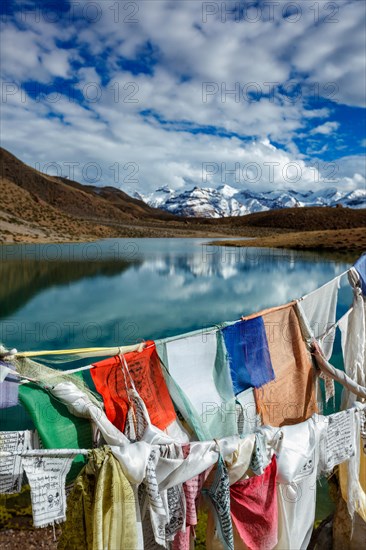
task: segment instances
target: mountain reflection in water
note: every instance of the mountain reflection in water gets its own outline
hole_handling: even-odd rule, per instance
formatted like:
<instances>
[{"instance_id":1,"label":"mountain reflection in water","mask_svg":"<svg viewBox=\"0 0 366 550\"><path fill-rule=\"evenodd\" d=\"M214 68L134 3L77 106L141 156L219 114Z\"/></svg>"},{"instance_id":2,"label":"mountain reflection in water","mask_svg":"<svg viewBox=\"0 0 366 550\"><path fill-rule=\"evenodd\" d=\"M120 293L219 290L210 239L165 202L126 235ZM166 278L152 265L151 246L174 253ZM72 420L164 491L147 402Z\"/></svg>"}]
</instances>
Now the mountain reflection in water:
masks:
<instances>
[{"instance_id":1,"label":"mountain reflection in water","mask_svg":"<svg viewBox=\"0 0 366 550\"><path fill-rule=\"evenodd\" d=\"M0 246L0 343L20 349L48 349L64 347L108 346L135 342L143 339L163 337L209 326L269 307L287 302L313 290L349 267L350 263L320 254L264 249L208 246L209 239L120 239L81 244L15 246L11 248ZM345 310L351 299L350 289L342 288L340 295L340 308Z\"/></svg>"}]
</instances>

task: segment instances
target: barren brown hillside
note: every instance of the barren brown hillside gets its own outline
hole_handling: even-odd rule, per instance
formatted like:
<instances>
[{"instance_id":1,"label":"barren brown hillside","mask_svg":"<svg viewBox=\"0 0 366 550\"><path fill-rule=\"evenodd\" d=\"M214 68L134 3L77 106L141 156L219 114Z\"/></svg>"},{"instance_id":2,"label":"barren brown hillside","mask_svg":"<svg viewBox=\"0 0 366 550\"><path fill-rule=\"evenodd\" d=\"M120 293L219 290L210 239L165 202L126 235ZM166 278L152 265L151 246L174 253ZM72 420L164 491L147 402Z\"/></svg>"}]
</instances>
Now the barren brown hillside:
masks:
<instances>
[{"instance_id":1,"label":"barren brown hillside","mask_svg":"<svg viewBox=\"0 0 366 550\"><path fill-rule=\"evenodd\" d=\"M101 190L90 186L84 186L76 182L46 175L28 166L4 149L0 149L1 178L12 182L29 193L35 199L42 200L49 205L70 215L84 219L89 217L104 220L124 221L133 219L150 218L174 218L171 215L148 206L144 203L131 198L120 190L113 188L105 188Z\"/></svg>"},{"instance_id":2,"label":"barren brown hillside","mask_svg":"<svg viewBox=\"0 0 366 550\"><path fill-rule=\"evenodd\" d=\"M355 209L339 207L322 207L311 207L291 208L254 213L247 216L232 219L232 224L237 226L244 225L247 227L256 227L279 228L294 231L307 231L339 229L362 227L366 227L366 209ZM224 224L227 219L222 219Z\"/></svg>"}]
</instances>

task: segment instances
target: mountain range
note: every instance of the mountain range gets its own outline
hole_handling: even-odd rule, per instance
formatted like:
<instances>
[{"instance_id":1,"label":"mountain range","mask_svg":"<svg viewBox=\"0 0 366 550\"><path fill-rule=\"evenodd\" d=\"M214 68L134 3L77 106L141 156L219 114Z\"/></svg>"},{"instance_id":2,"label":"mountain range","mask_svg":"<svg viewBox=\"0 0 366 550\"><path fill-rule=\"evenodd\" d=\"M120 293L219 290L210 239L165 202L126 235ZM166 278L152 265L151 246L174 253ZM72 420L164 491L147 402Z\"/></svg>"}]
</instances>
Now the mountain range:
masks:
<instances>
[{"instance_id":1,"label":"mountain range","mask_svg":"<svg viewBox=\"0 0 366 550\"><path fill-rule=\"evenodd\" d=\"M198 217L215 218L243 216L254 213L277 209L316 206L343 206L358 209L366 208L366 189L359 189L349 192L343 192L334 187L326 188L321 190L304 192L292 190L256 192L246 189L240 190L228 185L223 185L215 189L196 186L190 190L179 192L173 190L166 186L161 187L151 194L146 195L139 193L135 193L134 197L143 201L151 207L162 209L176 215L187 217Z\"/></svg>"},{"instance_id":2,"label":"mountain range","mask_svg":"<svg viewBox=\"0 0 366 550\"><path fill-rule=\"evenodd\" d=\"M319 248L319 242L311 244L309 233L316 231L321 233L320 244L324 245L324 231L328 234L328 248L340 249L342 237L346 250L355 245L364 251L366 244L366 209L362 209L365 199L365 191L342 194L335 190L320 193L271 192L262 194L241 191L225 186L217 190L197 188L178 194L164 187L152 197L132 197L116 187L86 185L63 178L44 174L27 165L8 151L0 147L0 243L88 241L107 238L172 237L199 238L258 237L261 241L266 237L282 235L285 240L280 246L286 247L291 232L292 248L296 247L294 233L299 232L307 247ZM340 209L322 205L343 203L346 207ZM247 215L240 215L256 208L260 210ZM318 206L292 207L314 203ZM255 239L247 242L257 246ZM274 246L278 244L271 241L268 246ZM4 251L13 249L0 248Z\"/></svg>"}]
</instances>

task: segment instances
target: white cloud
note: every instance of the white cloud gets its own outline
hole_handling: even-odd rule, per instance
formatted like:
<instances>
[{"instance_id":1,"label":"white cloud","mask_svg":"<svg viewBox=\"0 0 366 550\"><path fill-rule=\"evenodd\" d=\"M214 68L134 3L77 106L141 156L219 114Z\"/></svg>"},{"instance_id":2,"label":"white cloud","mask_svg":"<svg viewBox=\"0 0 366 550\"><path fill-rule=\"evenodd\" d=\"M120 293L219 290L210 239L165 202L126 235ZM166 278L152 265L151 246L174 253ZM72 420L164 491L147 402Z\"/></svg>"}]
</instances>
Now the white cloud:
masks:
<instances>
[{"instance_id":1,"label":"white cloud","mask_svg":"<svg viewBox=\"0 0 366 550\"><path fill-rule=\"evenodd\" d=\"M100 184L113 184L130 192L137 190L141 192L152 191L163 184L178 189L194 185L215 186L228 183L240 188L250 188L258 190L277 188L313 189L324 185L324 179L317 170L295 153L288 153L276 147L267 140L244 143L241 139L199 134L195 135L185 132L168 131L159 125L152 125L125 110L101 110L98 117L95 112L69 102L67 97L52 106L52 110L60 116L47 119L47 105L30 99L23 105L20 101L16 106L14 96L11 101L3 106L2 131L12 127L7 147L30 165L35 166L37 161L44 172L47 168L47 163L53 162L58 164L60 174L91 183L95 175L94 168L88 169L88 163L97 163L99 167ZM353 176L353 170L362 173L361 164L356 158L343 160L343 175ZM50 173L56 173L55 166L50 166ZM70 167L76 162L72 172Z\"/></svg>"},{"instance_id":2,"label":"white cloud","mask_svg":"<svg viewBox=\"0 0 366 550\"><path fill-rule=\"evenodd\" d=\"M327 122L314 128L310 131L310 134L313 135L319 134L324 135L329 135L333 133L339 128L340 124L337 122Z\"/></svg>"},{"instance_id":3,"label":"white cloud","mask_svg":"<svg viewBox=\"0 0 366 550\"><path fill-rule=\"evenodd\" d=\"M43 83L51 83L56 76L66 78L70 75L71 67L71 59L75 57L76 53L74 49L63 49L56 45L57 40L66 40L72 36L70 29L63 30L56 26L42 21L38 23L33 22L25 28L21 29L11 23L3 24L1 40L2 58L2 75L4 80L19 83L30 81L37 81Z\"/></svg>"},{"instance_id":4,"label":"white cloud","mask_svg":"<svg viewBox=\"0 0 366 550\"><path fill-rule=\"evenodd\" d=\"M66 80L69 76L70 67L69 62L69 55L68 51L64 50L57 50L45 53L41 56L43 67L48 71L50 75L57 77L62 77Z\"/></svg>"},{"instance_id":5,"label":"white cloud","mask_svg":"<svg viewBox=\"0 0 366 550\"><path fill-rule=\"evenodd\" d=\"M83 168L90 162L101 163L100 183L117 185L129 190L150 191L163 184L176 188L202 183L202 166L208 163L220 169L207 179L210 185L222 184L226 172L239 163L240 175L236 185L258 189L288 187L306 188L323 185L322 178L292 140L298 133L306 136L306 127L314 117L325 120L309 133L325 137L338 130L339 122L326 120L332 113L321 105L307 105L307 94L320 94L350 105L364 105L363 68L364 36L361 23L365 8L363 2L339 2L338 23L314 25L314 12L305 4L299 21L292 23L278 18L255 23L228 21L222 22L219 14L202 22L202 2L173 2L165 1L140 1L135 23L127 23L129 11L120 10L116 18L117 3L101 3L101 19L95 22L87 21L82 2L75 4L75 15L68 25L29 18L20 25L5 21L2 38L4 81L21 83L30 80L51 83L55 77L73 77L78 81L75 87L83 94L85 101L78 105L66 92L56 102L47 97L36 101L25 95L9 94L3 108L1 124L4 145L31 165L54 161L59 163L64 175L68 175L68 162L79 162L73 177L83 180ZM135 75L121 68L121 56L132 60L148 43L159 60L152 73ZM271 83L289 83L294 73L300 85L301 95L294 101L283 95L268 99ZM344 160L339 184L356 185L360 180L354 175L363 174L358 157L352 157L352 161ZM185 131L201 127L212 127L219 130L215 135ZM260 101L249 101L248 90L258 90ZM312 156L326 151L324 144L316 144L317 151L309 149ZM248 138L253 138L252 142L225 136L225 132ZM254 172L244 168L254 162L259 175L256 182ZM62 48L61 40L72 40L73 48ZM282 144L287 150L272 146L273 142ZM78 60L82 68L75 69L74 60Z\"/></svg>"}]
</instances>

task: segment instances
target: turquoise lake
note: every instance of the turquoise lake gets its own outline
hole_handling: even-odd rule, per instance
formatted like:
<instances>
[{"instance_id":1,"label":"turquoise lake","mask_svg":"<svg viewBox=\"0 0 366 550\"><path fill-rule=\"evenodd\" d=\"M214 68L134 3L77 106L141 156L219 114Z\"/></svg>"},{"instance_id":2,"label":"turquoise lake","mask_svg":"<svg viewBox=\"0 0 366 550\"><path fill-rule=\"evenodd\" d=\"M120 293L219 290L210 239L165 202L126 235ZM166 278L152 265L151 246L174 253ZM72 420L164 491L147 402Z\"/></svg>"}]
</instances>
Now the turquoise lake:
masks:
<instances>
[{"instance_id":1,"label":"turquoise lake","mask_svg":"<svg viewBox=\"0 0 366 550\"><path fill-rule=\"evenodd\" d=\"M212 325L289 301L311 291L348 268L351 264L324 258L319 254L277 250L208 246L209 239L120 239L81 244L19 245L0 247L0 340L5 346L28 350L79 347L106 346L133 343L144 339L164 337ZM347 309L352 295L345 290L340 293L340 309Z\"/></svg>"},{"instance_id":2,"label":"turquoise lake","mask_svg":"<svg viewBox=\"0 0 366 550\"><path fill-rule=\"evenodd\" d=\"M273 306L282 304L310 292L350 267L350 263L319 254L267 249L241 248L209 246L210 239L119 239L80 244L16 245L0 247L0 341L8 348L14 347L22 351L31 350L123 345L172 335L207 327ZM0 411L1 430L30 428L30 421L20 407ZM353 298L345 280L340 290L338 309L339 316L347 310ZM318 517L323 517L330 506L322 488ZM339 341L336 341L333 362L339 366L341 362ZM66 368L81 364L68 362Z\"/></svg>"}]
</instances>

